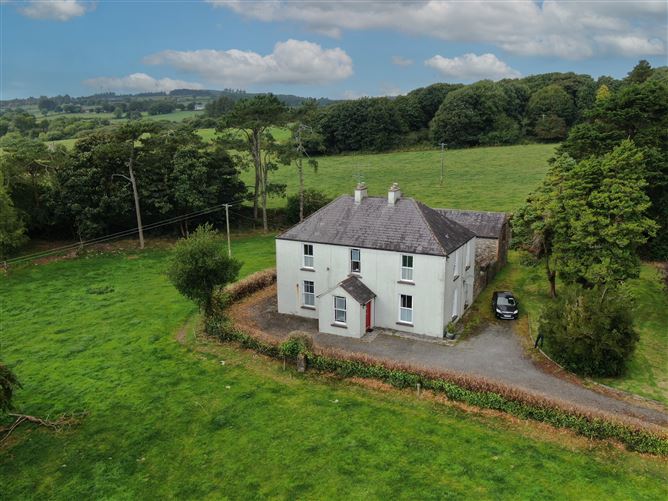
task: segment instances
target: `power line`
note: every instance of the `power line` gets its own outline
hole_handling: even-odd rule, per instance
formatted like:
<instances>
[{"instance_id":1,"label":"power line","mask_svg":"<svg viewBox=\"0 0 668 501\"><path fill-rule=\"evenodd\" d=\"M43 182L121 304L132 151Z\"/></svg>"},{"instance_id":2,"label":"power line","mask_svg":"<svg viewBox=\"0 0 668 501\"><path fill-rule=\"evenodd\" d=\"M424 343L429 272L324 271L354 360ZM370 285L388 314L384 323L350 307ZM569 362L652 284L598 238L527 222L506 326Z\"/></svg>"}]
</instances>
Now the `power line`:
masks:
<instances>
[{"instance_id":1,"label":"power line","mask_svg":"<svg viewBox=\"0 0 668 501\"><path fill-rule=\"evenodd\" d=\"M8 264L14 264L19 262L31 260L74 249L80 247L107 242L114 239L132 235L138 231L138 227L129 229L80 242L73 243L52 249L31 254L16 257L5 261ZM226 206L236 206L242 204L245 200L239 200L227 204L223 203L209 208L196 211L183 215L177 216L152 223L144 226L144 230L149 230L188 219L212 213L222 209Z\"/></svg>"}]
</instances>

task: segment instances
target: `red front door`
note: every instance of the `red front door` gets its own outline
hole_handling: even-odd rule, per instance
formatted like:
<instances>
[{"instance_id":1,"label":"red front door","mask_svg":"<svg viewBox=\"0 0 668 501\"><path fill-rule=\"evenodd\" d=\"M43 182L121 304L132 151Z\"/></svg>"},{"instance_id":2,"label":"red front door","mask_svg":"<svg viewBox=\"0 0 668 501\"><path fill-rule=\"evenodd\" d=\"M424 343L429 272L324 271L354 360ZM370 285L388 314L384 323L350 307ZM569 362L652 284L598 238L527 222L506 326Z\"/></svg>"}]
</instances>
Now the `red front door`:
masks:
<instances>
[{"instance_id":1,"label":"red front door","mask_svg":"<svg viewBox=\"0 0 668 501\"><path fill-rule=\"evenodd\" d=\"M370 331L371 329L371 319L372 301L369 301L366 305L366 331Z\"/></svg>"}]
</instances>

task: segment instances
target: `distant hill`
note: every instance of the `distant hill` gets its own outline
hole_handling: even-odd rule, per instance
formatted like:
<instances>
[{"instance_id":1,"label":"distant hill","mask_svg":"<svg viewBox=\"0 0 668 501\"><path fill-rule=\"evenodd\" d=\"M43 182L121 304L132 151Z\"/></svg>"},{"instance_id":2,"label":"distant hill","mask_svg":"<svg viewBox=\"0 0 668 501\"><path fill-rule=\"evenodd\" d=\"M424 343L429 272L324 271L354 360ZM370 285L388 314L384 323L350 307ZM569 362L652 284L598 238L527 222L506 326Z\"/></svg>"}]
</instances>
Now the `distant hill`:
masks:
<instances>
[{"instance_id":1,"label":"distant hill","mask_svg":"<svg viewBox=\"0 0 668 501\"><path fill-rule=\"evenodd\" d=\"M98 106L108 103L138 100L144 100L172 98L178 101L195 101L206 102L221 96L226 96L236 101L241 99L248 98L264 93L253 93L238 89L210 90L177 89L168 93L164 92L125 94L117 94L113 92L98 93L87 96L73 97L68 95L46 96L59 104L64 103L86 106ZM40 99L45 96L6 100L0 100L0 109L10 109L38 105ZM307 97L288 94L275 94L277 98L289 106L299 106ZM318 106L325 106L341 101L322 97L317 99Z\"/></svg>"}]
</instances>

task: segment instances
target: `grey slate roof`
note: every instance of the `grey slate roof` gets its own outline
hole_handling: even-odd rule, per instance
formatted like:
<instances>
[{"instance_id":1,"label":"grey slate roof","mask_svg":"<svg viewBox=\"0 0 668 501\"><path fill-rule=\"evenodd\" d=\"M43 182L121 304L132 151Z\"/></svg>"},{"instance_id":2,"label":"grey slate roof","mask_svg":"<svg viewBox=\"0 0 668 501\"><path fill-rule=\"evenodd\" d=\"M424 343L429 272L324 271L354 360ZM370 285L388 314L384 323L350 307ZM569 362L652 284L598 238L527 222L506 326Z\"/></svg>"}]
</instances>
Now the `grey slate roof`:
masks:
<instances>
[{"instance_id":1,"label":"grey slate roof","mask_svg":"<svg viewBox=\"0 0 668 501\"><path fill-rule=\"evenodd\" d=\"M338 284L361 305L365 304L377 295L372 291L360 280L355 276L350 276Z\"/></svg>"},{"instance_id":2,"label":"grey slate roof","mask_svg":"<svg viewBox=\"0 0 668 501\"><path fill-rule=\"evenodd\" d=\"M366 197L357 205L352 196L343 195L277 237L282 239L411 253L444 256L455 250L475 236L470 230L421 203L411 198L401 198L393 205L389 205L386 197Z\"/></svg>"},{"instance_id":3,"label":"grey slate roof","mask_svg":"<svg viewBox=\"0 0 668 501\"><path fill-rule=\"evenodd\" d=\"M489 212L451 209L433 209L449 219L456 222L472 231L477 237L484 238L500 238L504 224L507 218L507 214L502 212Z\"/></svg>"}]
</instances>

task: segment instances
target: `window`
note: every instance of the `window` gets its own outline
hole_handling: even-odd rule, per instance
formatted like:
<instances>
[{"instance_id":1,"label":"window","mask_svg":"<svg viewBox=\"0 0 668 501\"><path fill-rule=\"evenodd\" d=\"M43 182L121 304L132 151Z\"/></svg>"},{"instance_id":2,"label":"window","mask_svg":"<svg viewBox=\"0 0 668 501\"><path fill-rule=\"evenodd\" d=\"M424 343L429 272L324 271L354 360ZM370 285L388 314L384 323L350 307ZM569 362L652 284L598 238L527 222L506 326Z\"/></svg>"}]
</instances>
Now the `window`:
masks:
<instances>
[{"instance_id":1,"label":"window","mask_svg":"<svg viewBox=\"0 0 668 501\"><path fill-rule=\"evenodd\" d=\"M401 294L400 297L400 314L399 316L400 322L407 323L413 323L413 313L412 296Z\"/></svg>"},{"instance_id":2,"label":"window","mask_svg":"<svg viewBox=\"0 0 668 501\"><path fill-rule=\"evenodd\" d=\"M456 280L459 276L459 248L453 255L453 279Z\"/></svg>"},{"instance_id":3,"label":"window","mask_svg":"<svg viewBox=\"0 0 668 501\"><path fill-rule=\"evenodd\" d=\"M303 244L303 266L306 268L314 268L313 248L313 244Z\"/></svg>"},{"instance_id":4,"label":"window","mask_svg":"<svg viewBox=\"0 0 668 501\"><path fill-rule=\"evenodd\" d=\"M471 240L466 243L465 251L466 253L465 259L466 267L467 271L470 267L471 255L470 257L471 251Z\"/></svg>"},{"instance_id":5,"label":"window","mask_svg":"<svg viewBox=\"0 0 668 501\"><path fill-rule=\"evenodd\" d=\"M346 297L334 296L334 322L339 323L346 324Z\"/></svg>"},{"instance_id":6,"label":"window","mask_svg":"<svg viewBox=\"0 0 668 501\"><path fill-rule=\"evenodd\" d=\"M351 268L350 268L352 273L361 273L361 254L359 249L351 249L350 253L351 259Z\"/></svg>"},{"instance_id":7,"label":"window","mask_svg":"<svg viewBox=\"0 0 668 501\"><path fill-rule=\"evenodd\" d=\"M407 255L402 255L401 280L408 281L413 281L413 256Z\"/></svg>"},{"instance_id":8,"label":"window","mask_svg":"<svg viewBox=\"0 0 668 501\"><path fill-rule=\"evenodd\" d=\"M453 300L452 313L452 317L453 319L457 317L459 312L459 304L458 306L459 301L458 294L459 296L459 291L458 289L454 289Z\"/></svg>"},{"instance_id":9,"label":"window","mask_svg":"<svg viewBox=\"0 0 668 501\"><path fill-rule=\"evenodd\" d=\"M308 306L315 307L315 301L314 282L305 280L303 283L303 305Z\"/></svg>"}]
</instances>

